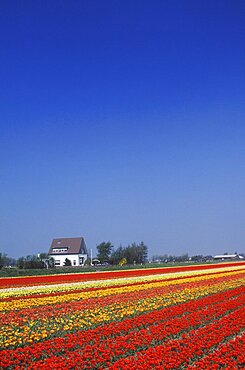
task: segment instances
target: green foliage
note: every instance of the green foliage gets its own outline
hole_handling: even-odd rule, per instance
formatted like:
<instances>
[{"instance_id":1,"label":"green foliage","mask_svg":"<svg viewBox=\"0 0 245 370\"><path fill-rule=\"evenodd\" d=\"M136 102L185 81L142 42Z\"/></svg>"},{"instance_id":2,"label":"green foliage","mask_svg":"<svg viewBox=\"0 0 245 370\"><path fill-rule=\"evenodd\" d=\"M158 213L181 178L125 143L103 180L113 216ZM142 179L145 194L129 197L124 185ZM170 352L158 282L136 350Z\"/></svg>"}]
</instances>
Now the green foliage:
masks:
<instances>
[{"instance_id":1,"label":"green foliage","mask_svg":"<svg viewBox=\"0 0 245 370\"><path fill-rule=\"evenodd\" d=\"M97 256L98 260L102 263L111 261L110 260L110 258L113 247L113 245L109 241L107 242L103 242L98 245L97 246L97 252L98 250Z\"/></svg>"},{"instance_id":2,"label":"green foliage","mask_svg":"<svg viewBox=\"0 0 245 370\"><path fill-rule=\"evenodd\" d=\"M39 257L41 260L48 259L49 257L50 256L46 253L41 253L40 252Z\"/></svg>"},{"instance_id":3,"label":"green foliage","mask_svg":"<svg viewBox=\"0 0 245 370\"><path fill-rule=\"evenodd\" d=\"M5 264L6 255L0 252L0 269L2 269Z\"/></svg>"},{"instance_id":4,"label":"green foliage","mask_svg":"<svg viewBox=\"0 0 245 370\"><path fill-rule=\"evenodd\" d=\"M20 257L17 261L17 267L20 269L41 269L45 267L44 263L40 258L39 256L35 255L29 255L26 257Z\"/></svg>"},{"instance_id":5,"label":"green foliage","mask_svg":"<svg viewBox=\"0 0 245 370\"><path fill-rule=\"evenodd\" d=\"M71 266L71 260L67 258L66 257L64 264L64 266Z\"/></svg>"},{"instance_id":6,"label":"green foliage","mask_svg":"<svg viewBox=\"0 0 245 370\"><path fill-rule=\"evenodd\" d=\"M2 269L2 268L7 266L10 267L10 266L12 267L16 265L16 260L13 258L7 256L7 254L0 252L0 269Z\"/></svg>"},{"instance_id":7,"label":"green foliage","mask_svg":"<svg viewBox=\"0 0 245 370\"><path fill-rule=\"evenodd\" d=\"M48 267L50 268L54 268L55 266L55 261L53 257L49 257L48 260Z\"/></svg>"},{"instance_id":8,"label":"green foliage","mask_svg":"<svg viewBox=\"0 0 245 370\"><path fill-rule=\"evenodd\" d=\"M20 269L24 269L25 263L25 257L21 257L17 259L17 267Z\"/></svg>"},{"instance_id":9,"label":"green foliage","mask_svg":"<svg viewBox=\"0 0 245 370\"><path fill-rule=\"evenodd\" d=\"M91 266L91 259L89 256L86 260L84 265L87 266Z\"/></svg>"},{"instance_id":10,"label":"green foliage","mask_svg":"<svg viewBox=\"0 0 245 370\"><path fill-rule=\"evenodd\" d=\"M54 266L54 261L53 257L49 257L47 253L41 253L37 255L29 255L25 257L23 257L23 256L18 259L16 264L18 269L24 269L22 270L29 269L36 269L53 268Z\"/></svg>"},{"instance_id":11,"label":"green foliage","mask_svg":"<svg viewBox=\"0 0 245 370\"><path fill-rule=\"evenodd\" d=\"M124 248L120 245L117 249L112 252L110 260L113 265L118 265L120 261L124 258L125 258L125 248Z\"/></svg>"},{"instance_id":12,"label":"green foliage","mask_svg":"<svg viewBox=\"0 0 245 370\"><path fill-rule=\"evenodd\" d=\"M121 246L119 247L112 253L111 258L111 262L114 264L119 264L119 263L122 259L126 260L128 264L142 264L146 262L147 261L148 249L146 245L142 242L139 244L133 243L130 245L124 248Z\"/></svg>"}]
</instances>

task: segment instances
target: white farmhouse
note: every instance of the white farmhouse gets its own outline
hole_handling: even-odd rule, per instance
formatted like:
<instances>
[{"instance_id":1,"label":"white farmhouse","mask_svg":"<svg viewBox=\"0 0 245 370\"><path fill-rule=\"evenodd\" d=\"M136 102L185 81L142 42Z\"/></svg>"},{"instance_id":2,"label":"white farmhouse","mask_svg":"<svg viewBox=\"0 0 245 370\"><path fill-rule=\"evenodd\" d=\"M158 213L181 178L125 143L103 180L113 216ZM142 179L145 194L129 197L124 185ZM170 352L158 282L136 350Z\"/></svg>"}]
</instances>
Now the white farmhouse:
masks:
<instances>
[{"instance_id":1,"label":"white farmhouse","mask_svg":"<svg viewBox=\"0 0 245 370\"><path fill-rule=\"evenodd\" d=\"M83 266L88 256L86 245L83 237L79 237L75 238L65 238L53 239L52 243L49 250L48 255L54 259L55 266L64 266L67 258L71 262L71 266Z\"/></svg>"}]
</instances>

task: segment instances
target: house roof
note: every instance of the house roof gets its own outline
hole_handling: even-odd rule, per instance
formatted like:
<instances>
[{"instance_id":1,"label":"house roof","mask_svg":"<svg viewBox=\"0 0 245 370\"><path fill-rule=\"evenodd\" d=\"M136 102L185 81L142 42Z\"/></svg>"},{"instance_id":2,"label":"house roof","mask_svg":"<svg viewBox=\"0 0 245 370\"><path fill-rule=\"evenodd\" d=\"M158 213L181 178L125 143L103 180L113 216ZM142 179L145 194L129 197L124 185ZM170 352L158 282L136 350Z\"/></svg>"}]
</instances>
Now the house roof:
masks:
<instances>
[{"instance_id":1,"label":"house roof","mask_svg":"<svg viewBox=\"0 0 245 370\"><path fill-rule=\"evenodd\" d=\"M85 242L83 237L78 237L76 238L59 238L53 239L52 243L49 250L48 254L53 254L51 255L58 254L87 254L87 250ZM56 251L53 250L55 249Z\"/></svg>"}]
</instances>

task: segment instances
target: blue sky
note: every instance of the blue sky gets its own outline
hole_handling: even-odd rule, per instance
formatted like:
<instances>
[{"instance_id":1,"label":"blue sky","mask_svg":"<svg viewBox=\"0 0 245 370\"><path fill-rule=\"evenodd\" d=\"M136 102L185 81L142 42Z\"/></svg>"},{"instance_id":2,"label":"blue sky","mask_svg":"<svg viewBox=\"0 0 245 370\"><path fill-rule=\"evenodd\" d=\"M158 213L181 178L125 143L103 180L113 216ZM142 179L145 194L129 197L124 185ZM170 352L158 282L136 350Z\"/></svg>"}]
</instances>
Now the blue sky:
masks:
<instances>
[{"instance_id":1,"label":"blue sky","mask_svg":"<svg viewBox=\"0 0 245 370\"><path fill-rule=\"evenodd\" d=\"M212 254L237 251L245 252L244 220L245 214L245 1L155 1L100 0L80 1L10 1L0 1L1 54L0 61L0 198L1 210L0 233L0 251L14 257L47 251L53 238L60 237L84 236L89 249L104 241L109 240L116 246L143 241L149 246L149 254Z\"/></svg>"}]
</instances>

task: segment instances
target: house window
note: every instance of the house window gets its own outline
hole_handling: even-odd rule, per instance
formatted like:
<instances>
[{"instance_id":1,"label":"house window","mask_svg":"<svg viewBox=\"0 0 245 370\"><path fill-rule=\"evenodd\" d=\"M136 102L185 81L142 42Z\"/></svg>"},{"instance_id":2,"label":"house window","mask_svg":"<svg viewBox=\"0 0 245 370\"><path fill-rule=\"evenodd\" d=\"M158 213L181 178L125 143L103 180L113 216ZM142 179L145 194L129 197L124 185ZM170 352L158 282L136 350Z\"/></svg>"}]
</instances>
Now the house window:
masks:
<instances>
[{"instance_id":1,"label":"house window","mask_svg":"<svg viewBox=\"0 0 245 370\"><path fill-rule=\"evenodd\" d=\"M79 257L79 264L82 265L83 265L84 261L84 257Z\"/></svg>"},{"instance_id":2,"label":"house window","mask_svg":"<svg viewBox=\"0 0 245 370\"><path fill-rule=\"evenodd\" d=\"M64 248L53 248L52 251L54 253L63 253L67 252L68 248L66 247Z\"/></svg>"},{"instance_id":3,"label":"house window","mask_svg":"<svg viewBox=\"0 0 245 370\"><path fill-rule=\"evenodd\" d=\"M55 264L56 266L60 265L60 260L55 260Z\"/></svg>"},{"instance_id":4,"label":"house window","mask_svg":"<svg viewBox=\"0 0 245 370\"><path fill-rule=\"evenodd\" d=\"M76 263L76 260L73 260L73 264L75 267Z\"/></svg>"}]
</instances>

